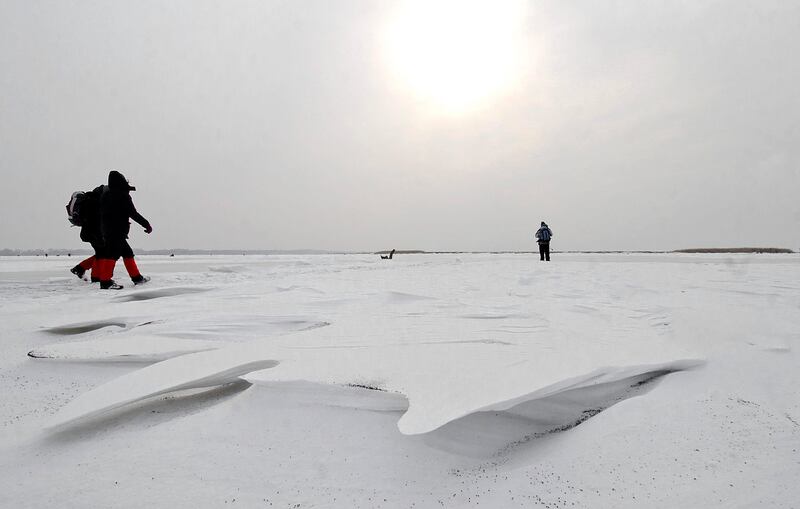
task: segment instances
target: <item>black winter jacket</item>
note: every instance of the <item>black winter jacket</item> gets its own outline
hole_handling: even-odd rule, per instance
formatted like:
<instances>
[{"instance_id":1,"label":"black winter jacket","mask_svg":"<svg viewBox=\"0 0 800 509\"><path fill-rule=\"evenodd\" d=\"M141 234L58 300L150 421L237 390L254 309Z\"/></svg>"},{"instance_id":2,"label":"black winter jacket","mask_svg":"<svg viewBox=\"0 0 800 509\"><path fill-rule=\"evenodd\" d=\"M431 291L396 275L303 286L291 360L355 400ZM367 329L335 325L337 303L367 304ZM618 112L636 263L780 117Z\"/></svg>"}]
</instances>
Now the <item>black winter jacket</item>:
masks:
<instances>
[{"instance_id":1,"label":"black winter jacket","mask_svg":"<svg viewBox=\"0 0 800 509\"><path fill-rule=\"evenodd\" d=\"M108 181L108 185L104 186L100 198L100 225L103 238L106 243L126 239L130 230L130 218L146 229L150 228L149 222L137 212L129 192L136 189L131 187L123 175L116 171L110 171Z\"/></svg>"}]
</instances>

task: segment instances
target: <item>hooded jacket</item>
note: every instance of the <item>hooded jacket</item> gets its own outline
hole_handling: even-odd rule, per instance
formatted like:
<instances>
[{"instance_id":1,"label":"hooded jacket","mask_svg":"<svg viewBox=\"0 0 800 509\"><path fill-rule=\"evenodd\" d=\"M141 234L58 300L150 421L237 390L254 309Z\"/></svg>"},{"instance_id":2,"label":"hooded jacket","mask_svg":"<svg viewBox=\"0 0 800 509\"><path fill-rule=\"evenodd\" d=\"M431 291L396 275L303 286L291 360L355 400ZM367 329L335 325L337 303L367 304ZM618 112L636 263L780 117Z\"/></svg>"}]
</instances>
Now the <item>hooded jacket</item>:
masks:
<instances>
[{"instance_id":1,"label":"hooded jacket","mask_svg":"<svg viewBox=\"0 0 800 509\"><path fill-rule=\"evenodd\" d=\"M130 228L130 218L146 229L150 229L150 223L136 211L129 191L135 190L120 172L112 170L108 177L108 185L104 186L100 198L100 226L103 238L106 243L127 239Z\"/></svg>"}]
</instances>

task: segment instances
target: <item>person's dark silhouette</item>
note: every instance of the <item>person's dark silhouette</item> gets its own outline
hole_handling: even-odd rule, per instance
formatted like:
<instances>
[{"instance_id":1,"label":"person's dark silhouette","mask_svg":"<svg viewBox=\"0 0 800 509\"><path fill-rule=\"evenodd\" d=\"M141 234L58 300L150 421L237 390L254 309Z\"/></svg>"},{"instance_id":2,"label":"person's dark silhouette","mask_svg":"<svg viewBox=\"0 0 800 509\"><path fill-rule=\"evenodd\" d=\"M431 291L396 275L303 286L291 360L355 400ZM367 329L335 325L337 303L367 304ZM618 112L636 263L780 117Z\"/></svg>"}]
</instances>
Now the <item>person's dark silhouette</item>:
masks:
<instances>
[{"instance_id":1,"label":"person's dark silhouette","mask_svg":"<svg viewBox=\"0 0 800 509\"><path fill-rule=\"evenodd\" d=\"M133 252L127 241L130 228L130 218L141 225L148 234L152 232L152 228L149 222L139 214L134 205L130 195L130 191L135 191L135 187L131 186L122 174L116 171L110 171L108 181L108 186L104 186L100 199L100 222L103 239L103 250L97 261L100 265L100 283L102 289L119 289L123 287L112 280L115 263L121 257L134 284L146 283L150 278L141 275L135 262Z\"/></svg>"},{"instance_id":2,"label":"person's dark silhouette","mask_svg":"<svg viewBox=\"0 0 800 509\"><path fill-rule=\"evenodd\" d=\"M99 204L104 186L100 185L91 191L85 193L85 199L81 209L81 214L82 222L80 234L81 240L90 244L94 250L94 254L82 261L69 271L75 274L78 278L83 279L86 272L90 270L92 271L90 279L93 283L100 281L95 269L100 254L103 248L103 239L100 224L100 217Z\"/></svg>"},{"instance_id":3,"label":"person's dark silhouette","mask_svg":"<svg viewBox=\"0 0 800 509\"><path fill-rule=\"evenodd\" d=\"M535 235L539 247L540 257L540 261L550 261L550 239L554 235L546 223L542 220L541 226L537 231Z\"/></svg>"},{"instance_id":4,"label":"person's dark silhouette","mask_svg":"<svg viewBox=\"0 0 800 509\"><path fill-rule=\"evenodd\" d=\"M381 259L392 259L394 254L396 250L394 249L392 249L389 253L388 255L381 255Z\"/></svg>"}]
</instances>

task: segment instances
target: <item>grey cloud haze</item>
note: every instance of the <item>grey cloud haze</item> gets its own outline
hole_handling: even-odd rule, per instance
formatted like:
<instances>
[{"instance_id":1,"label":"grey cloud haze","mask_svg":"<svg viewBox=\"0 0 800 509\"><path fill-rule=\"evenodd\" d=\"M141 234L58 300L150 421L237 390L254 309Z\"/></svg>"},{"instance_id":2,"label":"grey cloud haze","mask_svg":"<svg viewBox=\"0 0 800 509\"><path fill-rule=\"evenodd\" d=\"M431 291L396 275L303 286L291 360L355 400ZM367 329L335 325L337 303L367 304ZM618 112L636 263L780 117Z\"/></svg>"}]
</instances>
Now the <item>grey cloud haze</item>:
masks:
<instances>
[{"instance_id":1,"label":"grey cloud haze","mask_svg":"<svg viewBox=\"0 0 800 509\"><path fill-rule=\"evenodd\" d=\"M80 246L77 230L68 228L63 206L72 191L102 184L110 168L121 170L137 188L133 200L156 229L150 237L132 228L133 247L369 250L390 247L453 250L525 250L534 248L533 234L542 219L554 228L556 249L669 249L694 246L770 245L800 249L800 97L800 5L796 2L559 2L528 2L522 16L521 62L511 86L470 111L448 115L399 84L385 55L384 33L399 3L363 1L79 2L6 0L0 4L0 170L2 177L0 247L23 248Z\"/></svg>"}]
</instances>

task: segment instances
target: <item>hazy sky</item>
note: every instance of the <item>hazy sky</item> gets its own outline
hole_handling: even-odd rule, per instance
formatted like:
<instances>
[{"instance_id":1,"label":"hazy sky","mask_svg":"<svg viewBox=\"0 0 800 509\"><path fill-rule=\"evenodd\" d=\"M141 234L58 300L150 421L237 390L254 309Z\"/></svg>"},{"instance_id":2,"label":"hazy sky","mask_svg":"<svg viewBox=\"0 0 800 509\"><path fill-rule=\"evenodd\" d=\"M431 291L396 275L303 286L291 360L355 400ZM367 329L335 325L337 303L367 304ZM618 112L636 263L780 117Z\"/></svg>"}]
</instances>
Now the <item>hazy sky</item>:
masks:
<instances>
[{"instance_id":1,"label":"hazy sky","mask_svg":"<svg viewBox=\"0 0 800 509\"><path fill-rule=\"evenodd\" d=\"M138 189L133 195L138 209L155 227L150 237L134 226L130 240L134 248L342 249L534 250L533 234L542 219L554 229L553 249L671 249L680 247L766 245L800 249L800 1L664 1L398 2L369 0L137 1L0 0L0 248L85 247L67 223L64 206L72 190L87 190L105 182L109 168L121 170Z\"/></svg>"}]
</instances>

